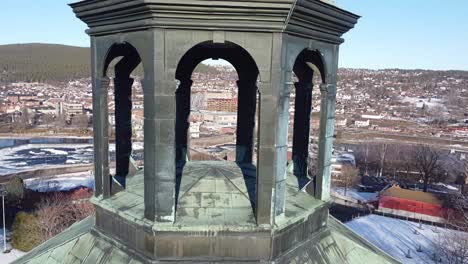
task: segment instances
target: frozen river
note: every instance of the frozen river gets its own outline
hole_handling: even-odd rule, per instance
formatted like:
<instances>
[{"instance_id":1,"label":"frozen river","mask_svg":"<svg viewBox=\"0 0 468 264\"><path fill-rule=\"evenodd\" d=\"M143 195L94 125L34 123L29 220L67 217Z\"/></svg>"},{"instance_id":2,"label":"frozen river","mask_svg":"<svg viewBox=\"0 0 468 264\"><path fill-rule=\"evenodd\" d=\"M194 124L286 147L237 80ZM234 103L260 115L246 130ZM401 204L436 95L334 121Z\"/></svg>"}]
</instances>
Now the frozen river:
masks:
<instances>
[{"instance_id":1,"label":"frozen river","mask_svg":"<svg viewBox=\"0 0 468 264\"><path fill-rule=\"evenodd\" d=\"M61 165L70 165L91 164L93 161L93 150L92 139L74 138L42 138L38 139L0 139L0 175L4 175L27 170L36 169L41 169ZM144 158L142 154L143 150L141 143L134 143L133 157L137 160ZM110 152L111 160L114 160L115 146L110 143Z\"/></svg>"}]
</instances>

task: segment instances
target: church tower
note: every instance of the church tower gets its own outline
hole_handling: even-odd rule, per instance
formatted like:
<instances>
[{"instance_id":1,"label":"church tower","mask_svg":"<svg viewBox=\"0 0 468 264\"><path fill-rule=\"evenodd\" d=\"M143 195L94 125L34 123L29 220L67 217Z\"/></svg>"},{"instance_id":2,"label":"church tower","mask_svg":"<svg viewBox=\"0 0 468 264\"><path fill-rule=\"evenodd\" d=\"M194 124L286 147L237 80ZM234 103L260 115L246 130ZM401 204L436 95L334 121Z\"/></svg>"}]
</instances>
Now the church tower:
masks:
<instances>
[{"instance_id":1,"label":"church tower","mask_svg":"<svg viewBox=\"0 0 468 264\"><path fill-rule=\"evenodd\" d=\"M331 158L334 130L339 46L344 40L340 37L356 24L358 16L337 7L331 1L305 0L236 1L216 0L84 0L70 5L78 17L88 25L87 33L91 36L94 139L95 191L92 201L96 210L95 216L78 223L21 259L18 263L240 263L394 263L393 259L349 230L329 215ZM225 59L234 66L238 75L238 114L235 162L221 161L189 161L188 133L193 70L201 62L210 59ZM132 85L136 81L129 76L141 63L144 76L141 82L144 96L144 168L136 171L130 156L132 149ZM321 96L319 150L315 176L307 172L312 89L319 89ZM115 171L110 169L108 93L110 88L115 97ZM293 165L287 161L290 97L292 91L296 93L293 144ZM321 84L314 88L312 79L315 74L320 76ZM108 74L111 67L114 71L111 79Z\"/></svg>"}]
</instances>

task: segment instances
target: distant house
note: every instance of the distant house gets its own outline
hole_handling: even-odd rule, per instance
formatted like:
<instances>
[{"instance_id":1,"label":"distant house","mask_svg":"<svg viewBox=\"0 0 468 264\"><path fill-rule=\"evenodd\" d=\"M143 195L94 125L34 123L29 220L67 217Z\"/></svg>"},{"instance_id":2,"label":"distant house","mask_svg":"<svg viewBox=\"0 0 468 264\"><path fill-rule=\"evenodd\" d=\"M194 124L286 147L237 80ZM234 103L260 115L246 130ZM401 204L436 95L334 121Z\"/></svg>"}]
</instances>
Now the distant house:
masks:
<instances>
[{"instance_id":1,"label":"distant house","mask_svg":"<svg viewBox=\"0 0 468 264\"><path fill-rule=\"evenodd\" d=\"M68 118L72 117L73 116L82 114L84 109L83 106L83 104L79 103L64 103L63 106L64 113L66 114Z\"/></svg>"},{"instance_id":2,"label":"distant house","mask_svg":"<svg viewBox=\"0 0 468 264\"><path fill-rule=\"evenodd\" d=\"M197 122L193 123L190 123L189 132L190 130L190 137L193 138L199 138L200 136L200 127L201 123Z\"/></svg>"},{"instance_id":3,"label":"distant house","mask_svg":"<svg viewBox=\"0 0 468 264\"><path fill-rule=\"evenodd\" d=\"M347 119L346 118L341 120L336 120L336 126L342 127L346 127L347 123Z\"/></svg>"},{"instance_id":4,"label":"distant house","mask_svg":"<svg viewBox=\"0 0 468 264\"><path fill-rule=\"evenodd\" d=\"M367 118L367 120L355 120L354 125L357 127L368 127L370 126L370 122Z\"/></svg>"},{"instance_id":5,"label":"distant house","mask_svg":"<svg viewBox=\"0 0 468 264\"><path fill-rule=\"evenodd\" d=\"M379 120L383 119L383 116L381 115L372 115L365 114L361 115L361 118L364 119L368 119Z\"/></svg>"},{"instance_id":6,"label":"distant house","mask_svg":"<svg viewBox=\"0 0 468 264\"><path fill-rule=\"evenodd\" d=\"M378 211L383 213L427 221L438 222L445 222L445 218L447 214L448 209L443 207L443 201L436 195L432 193L427 193L420 191L416 191L404 189L397 186L393 186L381 192L379 196L379 200Z\"/></svg>"}]
</instances>

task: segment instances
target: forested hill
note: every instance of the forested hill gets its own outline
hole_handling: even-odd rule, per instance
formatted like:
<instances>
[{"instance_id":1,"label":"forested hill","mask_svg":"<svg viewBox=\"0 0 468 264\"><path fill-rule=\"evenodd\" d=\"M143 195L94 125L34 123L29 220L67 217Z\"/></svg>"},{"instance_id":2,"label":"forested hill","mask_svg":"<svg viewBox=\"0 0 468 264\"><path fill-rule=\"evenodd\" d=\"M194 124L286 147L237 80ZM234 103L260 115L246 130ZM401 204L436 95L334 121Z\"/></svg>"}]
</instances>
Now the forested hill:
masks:
<instances>
[{"instance_id":1,"label":"forested hill","mask_svg":"<svg viewBox=\"0 0 468 264\"><path fill-rule=\"evenodd\" d=\"M31 82L41 82L68 81L73 79L90 77L90 49L86 48L53 44L44 44L32 43L30 44L22 44L0 45L0 83L6 83L22 81ZM219 70L216 67L200 64L196 71L203 73L215 73ZM141 66L134 72L138 74L142 72Z\"/></svg>"},{"instance_id":2,"label":"forested hill","mask_svg":"<svg viewBox=\"0 0 468 264\"><path fill-rule=\"evenodd\" d=\"M35 44L24 44L0 45L0 82L5 82L28 81L32 82L37 81L63 81L90 76L90 52L89 48L85 48L52 44Z\"/></svg>"}]
</instances>

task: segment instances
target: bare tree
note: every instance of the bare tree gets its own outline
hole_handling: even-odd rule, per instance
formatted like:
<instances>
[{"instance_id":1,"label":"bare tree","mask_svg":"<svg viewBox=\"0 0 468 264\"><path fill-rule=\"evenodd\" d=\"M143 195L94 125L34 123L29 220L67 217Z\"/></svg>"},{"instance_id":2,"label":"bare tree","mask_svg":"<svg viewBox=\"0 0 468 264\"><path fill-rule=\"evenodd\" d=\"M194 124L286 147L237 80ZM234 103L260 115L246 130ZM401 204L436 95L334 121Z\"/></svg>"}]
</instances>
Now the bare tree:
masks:
<instances>
[{"instance_id":1,"label":"bare tree","mask_svg":"<svg viewBox=\"0 0 468 264\"><path fill-rule=\"evenodd\" d=\"M29 114L29 109L27 107L23 107L21 110L21 115L20 122L26 126L26 127L30 125L31 119L30 112Z\"/></svg>"},{"instance_id":2,"label":"bare tree","mask_svg":"<svg viewBox=\"0 0 468 264\"><path fill-rule=\"evenodd\" d=\"M356 186L359 182L359 169L353 166L349 165L343 165L342 167L341 174L339 177L343 185L344 189L344 194L346 197L348 188L350 188Z\"/></svg>"},{"instance_id":3,"label":"bare tree","mask_svg":"<svg viewBox=\"0 0 468 264\"><path fill-rule=\"evenodd\" d=\"M405 160L404 155L404 149L399 145L394 144L389 146L388 151L388 155L386 155L387 163L386 167L392 172L393 179L396 179L397 171L403 167L404 161Z\"/></svg>"},{"instance_id":4,"label":"bare tree","mask_svg":"<svg viewBox=\"0 0 468 264\"><path fill-rule=\"evenodd\" d=\"M381 177L383 176L383 172L386 159L388 150L389 149L389 145L385 143L379 143L381 144L377 145L377 155L379 163L379 169L378 176Z\"/></svg>"},{"instance_id":5,"label":"bare tree","mask_svg":"<svg viewBox=\"0 0 468 264\"><path fill-rule=\"evenodd\" d=\"M74 116L72 120L72 124L76 127L82 128L84 129L88 128L88 124L89 120L87 115L85 114L82 114Z\"/></svg>"},{"instance_id":6,"label":"bare tree","mask_svg":"<svg viewBox=\"0 0 468 264\"><path fill-rule=\"evenodd\" d=\"M364 168L364 175L368 175L369 163L369 154L370 146L368 142L361 142L363 143L359 143L359 145L357 149L354 151L357 164L363 164Z\"/></svg>"},{"instance_id":7,"label":"bare tree","mask_svg":"<svg viewBox=\"0 0 468 264\"><path fill-rule=\"evenodd\" d=\"M43 122L46 126L47 130L51 124L55 121L55 117L53 115L49 114L45 114L43 117Z\"/></svg>"},{"instance_id":8,"label":"bare tree","mask_svg":"<svg viewBox=\"0 0 468 264\"><path fill-rule=\"evenodd\" d=\"M465 195L465 190L463 189L465 189L468 182L468 160L464 160L464 169L463 173L464 179L463 179L464 181L462 187L461 186L460 191L464 193Z\"/></svg>"},{"instance_id":9,"label":"bare tree","mask_svg":"<svg viewBox=\"0 0 468 264\"><path fill-rule=\"evenodd\" d=\"M36 217L39 223L38 229L41 235L42 242L62 232L72 224L83 219L93 213L93 206L87 199L75 201L64 195L59 193L56 193L43 199L39 203L35 212Z\"/></svg>"},{"instance_id":10,"label":"bare tree","mask_svg":"<svg viewBox=\"0 0 468 264\"><path fill-rule=\"evenodd\" d=\"M452 194L447 197L445 201L445 207L449 208L446 218L450 229L444 230L439 236L436 245L437 254L447 262L444 263L455 264L464 264L468 263L468 198L459 194Z\"/></svg>"},{"instance_id":11,"label":"bare tree","mask_svg":"<svg viewBox=\"0 0 468 264\"><path fill-rule=\"evenodd\" d=\"M59 194L55 194L53 195L42 199L38 205L35 214L39 223L38 229L39 229L41 236L41 240L44 241L58 234L67 228L72 220L70 216L70 208L64 196Z\"/></svg>"},{"instance_id":12,"label":"bare tree","mask_svg":"<svg viewBox=\"0 0 468 264\"><path fill-rule=\"evenodd\" d=\"M436 254L440 258L444 260L444 263L451 264L464 264L468 263L468 233L451 230L444 230L446 231L439 235L436 244Z\"/></svg>"},{"instance_id":13,"label":"bare tree","mask_svg":"<svg viewBox=\"0 0 468 264\"><path fill-rule=\"evenodd\" d=\"M428 184L432 181L438 176L437 171L440 167L441 153L435 149L427 145L419 145L414 147L412 154L413 155L414 163L416 167L419 171L421 175L424 184L423 191L427 193Z\"/></svg>"}]
</instances>

